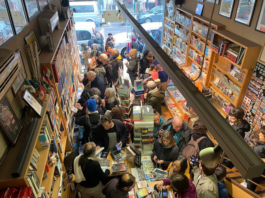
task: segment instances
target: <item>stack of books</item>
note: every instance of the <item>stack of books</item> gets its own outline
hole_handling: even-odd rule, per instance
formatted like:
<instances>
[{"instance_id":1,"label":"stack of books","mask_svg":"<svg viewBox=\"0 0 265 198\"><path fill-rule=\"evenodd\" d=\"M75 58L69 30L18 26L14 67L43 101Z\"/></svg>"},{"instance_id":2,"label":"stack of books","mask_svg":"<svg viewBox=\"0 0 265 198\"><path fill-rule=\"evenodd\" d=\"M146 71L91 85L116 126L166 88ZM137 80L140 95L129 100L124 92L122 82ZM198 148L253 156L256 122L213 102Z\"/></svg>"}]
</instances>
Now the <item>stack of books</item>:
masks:
<instances>
[{"instance_id":1,"label":"stack of books","mask_svg":"<svg viewBox=\"0 0 265 198\"><path fill-rule=\"evenodd\" d=\"M33 192L33 193L35 197L36 198L38 197L39 187L41 186L39 186L40 184L38 179L34 171L28 171L26 178L27 181L30 187L32 188Z\"/></svg>"},{"instance_id":2,"label":"stack of books","mask_svg":"<svg viewBox=\"0 0 265 198\"><path fill-rule=\"evenodd\" d=\"M128 171L128 168L126 163L120 163L118 164L113 164L111 170L112 168L112 173L115 174L120 173L124 173Z\"/></svg>"},{"instance_id":3,"label":"stack of books","mask_svg":"<svg viewBox=\"0 0 265 198\"><path fill-rule=\"evenodd\" d=\"M39 190L38 198L49 198L46 188L42 186L41 188L40 186L40 192Z\"/></svg>"},{"instance_id":4,"label":"stack of books","mask_svg":"<svg viewBox=\"0 0 265 198\"><path fill-rule=\"evenodd\" d=\"M146 106L142 106L142 121L145 122L153 122L154 120L154 116L153 109L151 105L144 105Z\"/></svg>"},{"instance_id":5,"label":"stack of books","mask_svg":"<svg viewBox=\"0 0 265 198\"><path fill-rule=\"evenodd\" d=\"M136 121L141 121L141 106L133 106L133 120Z\"/></svg>"},{"instance_id":6,"label":"stack of books","mask_svg":"<svg viewBox=\"0 0 265 198\"><path fill-rule=\"evenodd\" d=\"M52 130L47 123L44 122L41 128L41 129L38 139L36 147L38 149L48 148L52 139L53 135L52 134ZM46 117L45 118L46 120Z\"/></svg>"},{"instance_id":7,"label":"stack of books","mask_svg":"<svg viewBox=\"0 0 265 198\"><path fill-rule=\"evenodd\" d=\"M123 150L117 151L119 150L112 150L111 153L115 161L120 162L126 159L126 154Z\"/></svg>"},{"instance_id":8,"label":"stack of books","mask_svg":"<svg viewBox=\"0 0 265 198\"><path fill-rule=\"evenodd\" d=\"M37 171L37 163L39 160L39 158L40 156L38 151L35 147L33 154L29 167L29 171Z\"/></svg>"}]
</instances>

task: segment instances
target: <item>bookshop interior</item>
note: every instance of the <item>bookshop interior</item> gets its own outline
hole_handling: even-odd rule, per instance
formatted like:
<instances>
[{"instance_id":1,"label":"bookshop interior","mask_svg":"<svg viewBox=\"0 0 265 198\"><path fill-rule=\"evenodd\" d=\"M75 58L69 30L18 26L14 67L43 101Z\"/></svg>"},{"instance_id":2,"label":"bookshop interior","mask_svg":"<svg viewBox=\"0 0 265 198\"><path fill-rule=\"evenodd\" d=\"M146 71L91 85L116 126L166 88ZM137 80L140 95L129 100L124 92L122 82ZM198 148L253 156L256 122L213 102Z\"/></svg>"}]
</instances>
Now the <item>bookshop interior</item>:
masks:
<instances>
[{"instance_id":1,"label":"bookshop interior","mask_svg":"<svg viewBox=\"0 0 265 198\"><path fill-rule=\"evenodd\" d=\"M265 0L85 0L0 0L0 184L0 198L232 198L265 198Z\"/></svg>"}]
</instances>

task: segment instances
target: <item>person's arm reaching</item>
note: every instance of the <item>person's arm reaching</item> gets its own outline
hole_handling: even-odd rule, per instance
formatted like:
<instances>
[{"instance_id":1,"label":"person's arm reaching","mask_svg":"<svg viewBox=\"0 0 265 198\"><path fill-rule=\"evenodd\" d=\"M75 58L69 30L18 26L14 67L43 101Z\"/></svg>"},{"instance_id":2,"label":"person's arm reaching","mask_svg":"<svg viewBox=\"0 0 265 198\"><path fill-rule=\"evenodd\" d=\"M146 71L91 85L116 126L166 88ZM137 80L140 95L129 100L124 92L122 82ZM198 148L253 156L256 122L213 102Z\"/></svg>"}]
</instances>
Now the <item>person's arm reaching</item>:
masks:
<instances>
[{"instance_id":1,"label":"person's arm reaching","mask_svg":"<svg viewBox=\"0 0 265 198\"><path fill-rule=\"evenodd\" d=\"M107 168L105 172L103 172L98 161L94 161L96 162L96 173L97 173L100 180L104 185L106 184L108 176L110 173L110 172Z\"/></svg>"}]
</instances>

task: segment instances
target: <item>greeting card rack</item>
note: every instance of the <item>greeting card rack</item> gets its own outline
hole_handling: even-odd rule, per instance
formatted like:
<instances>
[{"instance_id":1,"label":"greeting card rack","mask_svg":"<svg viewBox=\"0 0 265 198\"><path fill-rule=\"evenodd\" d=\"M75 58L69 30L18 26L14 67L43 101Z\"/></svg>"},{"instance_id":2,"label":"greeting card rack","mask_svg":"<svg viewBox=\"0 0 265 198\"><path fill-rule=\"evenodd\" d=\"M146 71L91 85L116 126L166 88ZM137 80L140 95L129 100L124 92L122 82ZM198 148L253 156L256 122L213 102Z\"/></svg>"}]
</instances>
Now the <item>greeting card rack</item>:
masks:
<instances>
[{"instance_id":1,"label":"greeting card rack","mask_svg":"<svg viewBox=\"0 0 265 198\"><path fill-rule=\"evenodd\" d=\"M206 45L206 40L210 19L196 14L183 8L176 8L175 17L175 22L165 17L163 48L171 57L187 76L192 79L196 79L200 74L199 70L202 68L202 74L200 78L195 84L202 92L203 88L209 88L213 96L211 100L212 104L216 107L223 116L227 116L227 113L232 106L237 107L241 107L252 73L257 61L261 48L261 46L224 29L225 25L212 21L211 26L211 30L208 36L208 40ZM168 45L168 36L167 32L172 29L173 23L175 23L173 44L173 48L169 52ZM204 50L206 47L203 65L202 63Z\"/></svg>"}]
</instances>

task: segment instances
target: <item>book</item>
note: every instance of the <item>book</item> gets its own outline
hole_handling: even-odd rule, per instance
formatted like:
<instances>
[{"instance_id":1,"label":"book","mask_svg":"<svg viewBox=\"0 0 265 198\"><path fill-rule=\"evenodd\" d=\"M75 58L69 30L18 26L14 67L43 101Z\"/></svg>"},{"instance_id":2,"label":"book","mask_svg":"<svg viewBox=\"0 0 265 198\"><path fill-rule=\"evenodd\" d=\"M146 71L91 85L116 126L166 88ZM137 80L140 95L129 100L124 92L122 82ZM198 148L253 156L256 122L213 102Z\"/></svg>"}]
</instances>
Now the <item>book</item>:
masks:
<instances>
[{"instance_id":1,"label":"book","mask_svg":"<svg viewBox=\"0 0 265 198\"><path fill-rule=\"evenodd\" d=\"M135 164L137 167L141 167L141 152L132 144L130 144L130 147L132 151L136 154L135 159Z\"/></svg>"},{"instance_id":2,"label":"book","mask_svg":"<svg viewBox=\"0 0 265 198\"><path fill-rule=\"evenodd\" d=\"M109 153L108 149L107 151L104 151L102 152L100 157L103 158L107 159Z\"/></svg>"},{"instance_id":3,"label":"book","mask_svg":"<svg viewBox=\"0 0 265 198\"><path fill-rule=\"evenodd\" d=\"M154 170L154 166L153 162L145 162L147 163L143 163L143 169L146 175L147 174L151 174Z\"/></svg>"},{"instance_id":4,"label":"book","mask_svg":"<svg viewBox=\"0 0 265 198\"><path fill-rule=\"evenodd\" d=\"M153 161L151 159L151 156L142 156L141 159L142 164L143 163L149 162Z\"/></svg>"},{"instance_id":5,"label":"book","mask_svg":"<svg viewBox=\"0 0 265 198\"><path fill-rule=\"evenodd\" d=\"M138 198L143 198L147 196L148 194L147 188L144 188L136 191Z\"/></svg>"},{"instance_id":6,"label":"book","mask_svg":"<svg viewBox=\"0 0 265 198\"><path fill-rule=\"evenodd\" d=\"M145 188L147 187L147 181L140 181L136 183L138 184L137 185L138 189Z\"/></svg>"},{"instance_id":7,"label":"book","mask_svg":"<svg viewBox=\"0 0 265 198\"><path fill-rule=\"evenodd\" d=\"M117 151L119 150L112 150L111 153L115 161L119 162L125 160L126 158L126 154L123 150Z\"/></svg>"},{"instance_id":8,"label":"book","mask_svg":"<svg viewBox=\"0 0 265 198\"><path fill-rule=\"evenodd\" d=\"M121 163L119 164L113 164L112 167L112 172L115 173L122 172L126 172L127 170L126 163Z\"/></svg>"},{"instance_id":9,"label":"book","mask_svg":"<svg viewBox=\"0 0 265 198\"><path fill-rule=\"evenodd\" d=\"M135 166L135 157L136 155L132 149L128 146L126 148L126 157L127 155L126 159L129 164L133 167Z\"/></svg>"}]
</instances>

